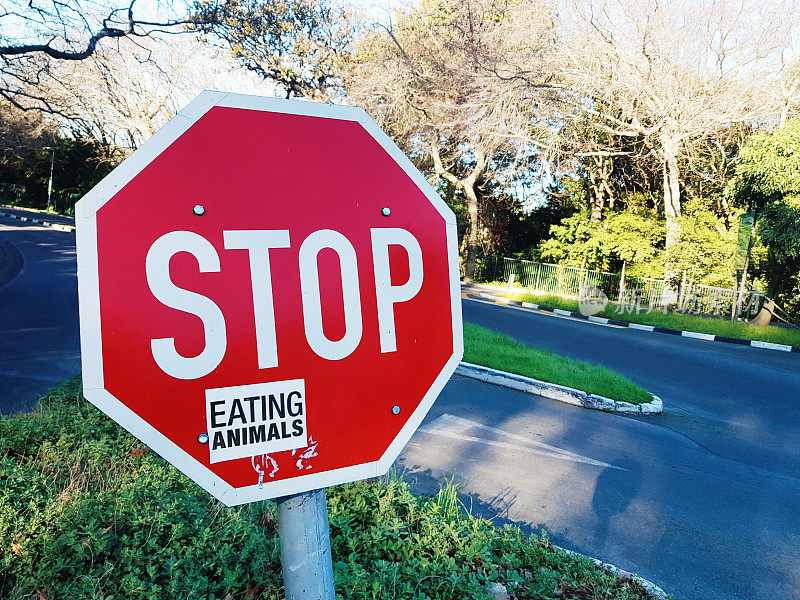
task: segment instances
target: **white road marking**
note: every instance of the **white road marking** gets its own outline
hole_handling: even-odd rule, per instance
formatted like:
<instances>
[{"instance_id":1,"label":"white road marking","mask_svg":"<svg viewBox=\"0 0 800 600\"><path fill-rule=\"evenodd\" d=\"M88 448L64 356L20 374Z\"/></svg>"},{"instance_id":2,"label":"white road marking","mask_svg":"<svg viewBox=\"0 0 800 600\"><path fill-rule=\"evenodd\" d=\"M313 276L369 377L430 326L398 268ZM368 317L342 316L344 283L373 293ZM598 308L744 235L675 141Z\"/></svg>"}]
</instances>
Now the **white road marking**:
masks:
<instances>
[{"instance_id":1,"label":"white road marking","mask_svg":"<svg viewBox=\"0 0 800 600\"><path fill-rule=\"evenodd\" d=\"M466 441L480 443L496 447L532 454L537 454L605 468L624 470L620 467L615 466L522 436L511 433L470 420L448 414L444 414L429 424L420 428L420 432ZM486 431L512 439L526 445L508 443L468 435L464 435L466 431L473 428Z\"/></svg>"}]
</instances>

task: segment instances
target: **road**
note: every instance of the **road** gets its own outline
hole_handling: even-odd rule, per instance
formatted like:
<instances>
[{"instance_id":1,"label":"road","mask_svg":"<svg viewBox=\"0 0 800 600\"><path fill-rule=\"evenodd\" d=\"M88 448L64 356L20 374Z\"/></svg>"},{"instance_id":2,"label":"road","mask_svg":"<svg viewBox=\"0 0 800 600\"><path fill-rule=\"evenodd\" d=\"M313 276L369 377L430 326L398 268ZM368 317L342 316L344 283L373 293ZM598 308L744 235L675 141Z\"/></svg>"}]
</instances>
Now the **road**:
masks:
<instances>
[{"instance_id":1,"label":"road","mask_svg":"<svg viewBox=\"0 0 800 600\"><path fill-rule=\"evenodd\" d=\"M454 376L398 462L419 491L433 491L452 477L463 484L464 499L476 513L515 523L530 531L546 528L554 542L639 573L677 596L691 600L769 600L800 598L800 452L800 420L796 406L800 380L800 356L591 324L581 321L465 301L464 318L565 355L601 363L623 373L665 400L666 415L639 419L590 411ZM74 235L0 219L0 410L6 414L16 408L28 408L40 392L79 371Z\"/></svg>"},{"instance_id":2,"label":"road","mask_svg":"<svg viewBox=\"0 0 800 600\"><path fill-rule=\"evenodd\" d=\"M800 357L796 354L682 337L604 325L547 314L535 313L472 301L464 301L464 320L493 329L527 343L573 358L599 364L622 374L663 399L668 409L668 413L658 419L661 426L672 428L719 455L781 474L800 478Z\"/></svg>"},{"instance_id":3,"label":"road","mask_svg":"<svg viewBox=\"0 0 800 600\"><path fill-rule=\"evenodd\" d=\"M800 585L800 482L795 478L760 469L711 453L690 439L659 424L574 407L455 376L400 458L399 465L416 489L430 494L451 478L462 485L463 501L476 514L519 525L529 531L547 530L553 543L596 557L643 576L680 598L688 600L786 600L797 598Z\"/></svg>"},{"instance_id":4,"label":"road","mask_svg":"<svg viewBox=\"0 0 800 600\"><path fill-rule=\"evenodd\" d=\"M32 408L37 398L46 390L80 371L75 244L74 233L24 223L0 216L0 413L4 414Z\"/></svg>"},{"instance_id":5,"label":"road","mask_svg":"<svg viewBox=\"0 0 800 600\"><path fill-rule=\"evenodd\" d=\"M591 324L587 322L470 301L463 302L465 320L498 330L519 340L617 370L664 399L666 415L635 418L586 410L455 376L400 459L408 480L426 492L452 477L462 483L466 501L476 512L536 530L544 527L555 543L638 572L678 597L693 600L770 600L800 598L800 425L796 406L800 389L800 359L797 355Z\"/></svg>"}]
</instances>

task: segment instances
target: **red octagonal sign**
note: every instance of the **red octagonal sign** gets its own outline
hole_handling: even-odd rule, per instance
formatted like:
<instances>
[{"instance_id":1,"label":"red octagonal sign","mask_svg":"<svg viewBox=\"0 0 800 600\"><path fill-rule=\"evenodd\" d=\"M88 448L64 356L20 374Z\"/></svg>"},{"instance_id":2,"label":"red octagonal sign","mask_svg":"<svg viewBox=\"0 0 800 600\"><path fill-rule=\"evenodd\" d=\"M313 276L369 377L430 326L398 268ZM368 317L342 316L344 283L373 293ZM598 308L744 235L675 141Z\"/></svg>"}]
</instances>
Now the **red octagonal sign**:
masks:
<instances>
[{"instance_id":1,"label":"red octagonal sign","mask_svg":"<svg viewBox=\"0 0 800 600\"><path fill-rule=\"evenodd\" d=\"M84 394L88 399L225 504L233 505L385 474L419 424L463 356L455 217L419 172L364 111L354 108L205 91L80 201L76 210Z\"/></svg>"}]
</instances>

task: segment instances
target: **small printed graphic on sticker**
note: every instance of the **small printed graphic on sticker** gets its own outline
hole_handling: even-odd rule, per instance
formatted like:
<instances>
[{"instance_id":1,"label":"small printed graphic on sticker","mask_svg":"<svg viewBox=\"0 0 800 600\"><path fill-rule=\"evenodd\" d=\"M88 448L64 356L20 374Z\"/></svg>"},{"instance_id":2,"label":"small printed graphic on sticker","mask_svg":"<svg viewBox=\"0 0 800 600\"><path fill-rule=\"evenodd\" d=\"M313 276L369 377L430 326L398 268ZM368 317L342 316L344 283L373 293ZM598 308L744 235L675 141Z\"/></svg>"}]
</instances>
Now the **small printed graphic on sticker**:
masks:
<instances>
[{"instance_id":1,"label":"small printed graphic on sticker","mask_svg":"<svg viewBox=\"0 0 800 600\"><path fill-rule=\"evenodd\" d=\"M210 389L206 390L206 411L210 458L212 463L305 448L308 446L304 379ZM267 462L275 460L270 458L261 464L262 471L266 470Z\"/></svg>"}]
</instances>

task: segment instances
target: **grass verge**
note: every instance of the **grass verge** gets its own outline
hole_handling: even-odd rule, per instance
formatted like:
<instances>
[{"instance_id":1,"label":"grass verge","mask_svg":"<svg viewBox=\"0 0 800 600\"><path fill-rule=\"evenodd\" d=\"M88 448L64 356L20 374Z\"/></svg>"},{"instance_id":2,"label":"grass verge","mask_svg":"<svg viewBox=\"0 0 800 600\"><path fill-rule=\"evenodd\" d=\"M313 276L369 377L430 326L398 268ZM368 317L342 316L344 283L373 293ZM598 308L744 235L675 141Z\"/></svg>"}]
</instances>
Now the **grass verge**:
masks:
<instances>
[{"instance_id":1,"label":"grass verge","mask_svg":"<svg viewBox=\"0 0 800 600\"><path fill-rule=\"evenodd\" d=\"M800 331L774 326L759 327L742 322L734 322L724 319L677 313L664 313L659 310L648 312L626 312L615 304L609 304L598 316L628 322L638 323L677 330L683 330L735 338L763 341L800 347ZM578 302L556 296L512 293L499 294L515 300L534 303L538 305L579 312Z\"/></svg>"},{"instance_id":2,"label":"grass verge","mask_svg":"<svg viewBox=\"0 0 800 600\"><path fill-rule=\"evenodd\" d=\"M0 576L0 596L6 600L39 599L173 599L177 598L245 600L283 598L274 502L268 501L227 509L81 398L81 385L77 378L48 393L34 413L0 418ZM337 599L488 599L487 587L493 582L503 582L517 600L561 598L644 600L650 597L636 580L620 578L553 547L545 537L525 537L517 527L496 528L488 521L470 516L461 509L452 485L434 497L414 496L402 481L392 479L357 483L327 489Z\"/></svg>"},{"instance_id":3,"label":"grass verge","mask_svg":"<svg viewBox=\"0 0 800 600\"><path fill-rule=\"evenodd\" d=\"M473 324L464 323L464 361L522 375L618 400L638 404L650 402L652 395L623 376L600 366L581 361L570 359L563 356L518 342L507 336Z\"/></svg>"}]
</instances>

